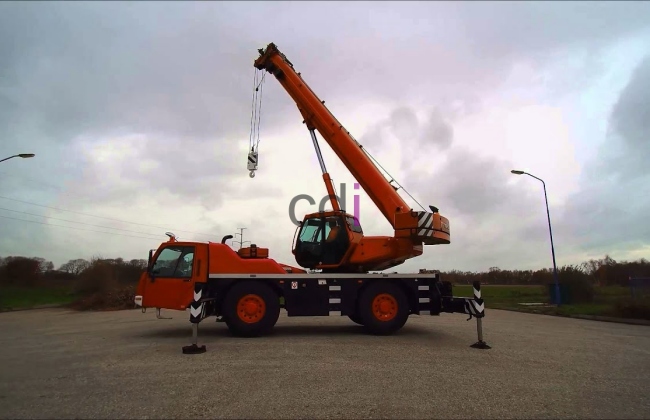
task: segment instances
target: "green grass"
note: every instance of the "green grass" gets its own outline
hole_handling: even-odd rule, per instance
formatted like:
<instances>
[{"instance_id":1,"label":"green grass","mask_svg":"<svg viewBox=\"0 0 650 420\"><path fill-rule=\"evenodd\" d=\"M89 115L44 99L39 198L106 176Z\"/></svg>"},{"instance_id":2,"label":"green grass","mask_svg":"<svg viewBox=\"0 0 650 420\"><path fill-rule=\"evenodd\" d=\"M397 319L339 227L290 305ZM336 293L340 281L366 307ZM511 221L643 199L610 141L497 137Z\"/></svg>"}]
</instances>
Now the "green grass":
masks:
<instances>
[{"instance_id":1,"label":"green grass","mask_svg":"<svg viewBox=\"0 0 650 420\"><path fill-rule=\"evenodd\" d=\"M486 307L494 307L495 304L511 304L526 303L545 302L548 300L545 286L519 286L497 285L483 285L481 288L481 296L486 302ZM453 288L455 296L469 297L473 297L473 290L472 286L466 285L458 285Z\"/></svg>"},{"instance_id":2,"label":"green grass","mask_svg":"<svg viewBox=\"0 0 650 420\"><path fill-rule=\"evenodd\" d=\"M0 287L0 310L17 309L21 309L43 305L62 304L69 304L79 297L65 288L34 288L4 287Z\"/></svg>"},{"instance_id":3,"label":"green grass","mask_svg":"<svg viewBox=\"0 0 650 420\"><path fill-rule=\"evenodd\" d=\"M520 303L549 303L549 298L546 286L536 286L483 285L480 290L487 309L515 309L526 312L559 315L583 315L617 317L631 316L627 310L625 315L621 313L621 305L628 307L632 305L636 307L650 308L650 303L646 300L637 300L630 304L630 288L617 286L596 287L593 302L580 304L566 304L559 307L553 306L532 306L520 305ZM454 296L469 297L473 296L472 286L467 285L454 286ZM648 319L647 309L637 310L634 317Z\"/></svg>"}]
</instances>

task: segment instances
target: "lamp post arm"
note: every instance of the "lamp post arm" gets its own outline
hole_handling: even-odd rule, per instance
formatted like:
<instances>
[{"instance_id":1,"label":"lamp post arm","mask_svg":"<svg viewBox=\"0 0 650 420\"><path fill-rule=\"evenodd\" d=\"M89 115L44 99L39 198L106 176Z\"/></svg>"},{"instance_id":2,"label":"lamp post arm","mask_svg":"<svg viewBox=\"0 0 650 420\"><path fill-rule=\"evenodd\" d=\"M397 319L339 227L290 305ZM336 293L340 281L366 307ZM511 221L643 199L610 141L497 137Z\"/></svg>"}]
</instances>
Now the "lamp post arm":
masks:
<instances>
[{"instance_id":1,"label":"lamp post arm","mask_svg":"<svg viewBox=\"0 0 650 420\"><path fill-rule=\"evenodd\" d=\"M2 162L8 160L12 158L18 157L18 155L12 155L14 156L10 156L0 160L0 162Z\"/></svg>"},{"instance_id":2,"label":"lamp post arm","mask_svg":"<svg viewBox=\"0 0 650 420\"><path fill-rule=\"evenodd\" d=\"M544 184L544 187L545 185L544 181L540 178L538 178L538 177L527 172L525 172L523 173L534 178L538 180Z\"/></svg>"}]
</instances>

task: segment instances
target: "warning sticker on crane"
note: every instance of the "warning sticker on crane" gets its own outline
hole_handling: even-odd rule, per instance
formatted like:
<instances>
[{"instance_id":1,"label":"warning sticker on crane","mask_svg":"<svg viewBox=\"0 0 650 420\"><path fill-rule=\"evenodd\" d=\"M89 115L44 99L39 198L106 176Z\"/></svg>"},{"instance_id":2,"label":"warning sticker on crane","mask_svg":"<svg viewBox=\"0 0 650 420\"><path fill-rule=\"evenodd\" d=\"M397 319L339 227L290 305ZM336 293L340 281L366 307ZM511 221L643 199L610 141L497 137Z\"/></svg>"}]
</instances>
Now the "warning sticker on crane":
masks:
<instances>
[{"instance_id":1,"label":"warning sticker on crane","mask_svg":"<svg viewBox=\"0 0 650 420\"><path fill-rule=\"evenodd\" d=\"M292 281L291 284L291 288L293 289L297 289L298 287L298 283L296 281Z\"/></svg>"}]
</instances>

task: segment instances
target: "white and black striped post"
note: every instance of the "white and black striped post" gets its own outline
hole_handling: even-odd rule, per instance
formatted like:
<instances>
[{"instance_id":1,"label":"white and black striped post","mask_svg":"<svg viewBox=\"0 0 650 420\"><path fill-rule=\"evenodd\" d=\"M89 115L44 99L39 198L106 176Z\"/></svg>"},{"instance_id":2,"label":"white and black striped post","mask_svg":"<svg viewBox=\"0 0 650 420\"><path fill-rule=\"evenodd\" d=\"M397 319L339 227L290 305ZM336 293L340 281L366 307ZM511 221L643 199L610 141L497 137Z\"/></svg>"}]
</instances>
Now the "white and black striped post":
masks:
<instances>
[{"instance_id":1,"label":"white and black striped post","mask_svg":"<svg viewBox=\"0 0 650 420\"><path fill-rule=\"evenodd\" d=\"M198 326L203 318L205 304L202 299L204 283L196 283L195 285L193 300L190 306L190 321L192 325L192 344L189 346L184 346L182 350L184 354L197 354L206 352L206 345L199 346L197 345L198 339Z\"/></svg>"},{"instance_id":2,"label":"white and black striped post","mask_svg":"<svg viewBox=\"0 0 650 420\"><path fill-rule=\"evenodd\" d=\"M469 347L475 348L482 349L490 349L491 347L483 340L482 323L482 319L485 315L485 310L484 301L481 296L481 287L479 281L475 281L473 284L474 299L469 302L469 304L474 313L473 315L476 317L477 325L477 329L478 341Z\"/></svg>"}]
</instances>

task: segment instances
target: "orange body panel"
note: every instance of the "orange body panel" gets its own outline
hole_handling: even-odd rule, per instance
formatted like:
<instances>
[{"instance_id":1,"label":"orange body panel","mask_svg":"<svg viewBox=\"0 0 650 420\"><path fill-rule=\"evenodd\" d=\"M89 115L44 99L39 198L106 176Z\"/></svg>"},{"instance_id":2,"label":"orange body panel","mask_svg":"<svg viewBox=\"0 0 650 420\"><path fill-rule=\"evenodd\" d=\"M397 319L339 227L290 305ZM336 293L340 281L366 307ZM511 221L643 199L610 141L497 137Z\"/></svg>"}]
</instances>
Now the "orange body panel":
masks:
<instances>
[{"instance_id":1,"label":"orange body panel","mask_svg":"<svg viewBox=\"0 0 650 420\"><path fill-rule=\"evenodd\" d=\"M195 282L206 282L208 269L207 246L203 244L198 244L186 242L175 242L171 244L167 242L162 245L167 245L183 247L194 247L194 251L191 269L191 275L188 277L175 277L163 275L156 276L152 279L147 272L142 274L140 280L137 290L137 295L142 296L142 307L150 307L183 310L192 302ZM160 253L160 248L154 258L155 259Z\"/></svg>"},{"instance_id":2,"label":"orange body panel","mask_svg":"<svg viewBox=\"0 0 650 420\"><path fill-rule=\"evenodd\" d=\"M250 258L243 258L228 245L217 243L209 243L209 266L210 274L286 274L287 272L298 273L303 273L307 272L301 269L281 264L272 259L266 257ZM266 248L257 248L261 250Z\"/></svg>"},{"instance_id":3,"label":"orange body panel","mask_svg":"<svg viewBox=\"0 0 650 420\"><path fill-rule=\"evenodd\" d=\"M406 260L421 255L423 252L422 246L414 246L413 242L407 238L397 238L386 236L374 236L370 237L363 237L355 247L347 263L353 265L371 266L373 270L383 270L403 263Z\"/></svg>"}]
</instances>

